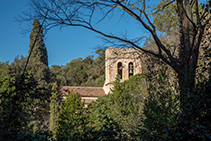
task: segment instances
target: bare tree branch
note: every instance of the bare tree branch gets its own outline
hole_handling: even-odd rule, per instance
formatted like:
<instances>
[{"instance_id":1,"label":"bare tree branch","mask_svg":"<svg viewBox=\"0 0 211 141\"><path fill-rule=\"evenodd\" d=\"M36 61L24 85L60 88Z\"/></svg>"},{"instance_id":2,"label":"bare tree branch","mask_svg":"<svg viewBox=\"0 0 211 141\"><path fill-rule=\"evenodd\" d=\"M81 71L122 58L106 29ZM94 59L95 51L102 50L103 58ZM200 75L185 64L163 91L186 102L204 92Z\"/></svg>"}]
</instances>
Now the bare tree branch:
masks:
<instances>
[{"instance_id":1,"label":"bare tree branch","mask_svg":"<svg viewBox=\"0 0 211 141\"><path fill-rule=\"evenodd\" d=\"M107 12L106 13L96 24L97 24L106 18L109 13L116 8L115 6L113 7Z\"/></svg>"},{"instance_id":2,"label":"bare tree branch","mask_svg":"<svg viewBox=\"0 0 211 141\"><path fill-rule=\"evenodd\" d=\"M32 11L35 12L27 15L31 18L37 17L41 19L44 17L44 11L49 8L49 13L46 17L45 30L49 30L54 27L60 26L61 29L64 26L78 26L86 28L95 32L105 37L117 40L121 42L126 45L130 45L148 54L151 54L161 59L172 67L173 69L178 71L178 66L180 62L174 56L166 47L160 40L156 32L156 28L151 21L148 14L146 12L146 5L145 0L134 1L114 0L105 0L99 1L95 0L91 1L80 0L72 1L65 1L57 0L59 1L45 0L39 0L39 3L35 0L31 0L31 6L36 10ZM127 14L135 19L148 31L149 31L157 45L158 53L155 53L142 48L138 45L136 41L124 38L103 32L94 28L92 22L93 17L96 12L102 11L103 15L97 22L98 23L103 21L107 17L110 12L117 10L115 9L120 9L122 12ZM191 50L196 47L192 47L197 44L195 40L199 33L198 31L200 27L199 25L202 19L201 20L198 13L197 16L197 26L186 12L185 15L189 22L192 24L195 34L190 35L194 37L191 44L192 48ZM156 13L164 9L176 0L172 0L161 8L154 12ZM193 0L189 5L194 3L196 4L197 0ZM191 58L191 52L188 57ZM202 17L206 15L206 11ZM141 17L142 13L145 16ZM207 21L202 23L207 24ZM198 11L196 8L196 13ZM179 0L176 2L181 1Z\"/></svg>"}]
</instances>

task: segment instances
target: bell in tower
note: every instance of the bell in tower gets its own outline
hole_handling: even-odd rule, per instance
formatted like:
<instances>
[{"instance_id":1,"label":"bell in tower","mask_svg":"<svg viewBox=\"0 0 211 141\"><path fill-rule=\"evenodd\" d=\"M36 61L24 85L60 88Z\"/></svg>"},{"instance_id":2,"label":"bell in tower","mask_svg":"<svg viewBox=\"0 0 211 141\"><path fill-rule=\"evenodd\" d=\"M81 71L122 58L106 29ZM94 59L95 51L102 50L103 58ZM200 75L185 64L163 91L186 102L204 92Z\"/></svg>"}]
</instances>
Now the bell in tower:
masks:
<instances>
[{"instance_id":1,"label":"bell in tower","mask_svg":"<svg viewBox=\"0 0 211 141\"><path fill-rule=\"evenodd\" d=\"M132 76L133 76L133 63L131 61L129 64L129 68L128 66L129 70L129 77Z\"/></svg>"},{"instance_id":2,"label":"bell in tower","mask_svg":"<svg viewBox=\"0 0 211 141\"><path fill-rule=\"evenodd\" d=\"M112 93L111 89L112 90L113 89L115 80L116 80L116 76L119 75L120 77L120 82L122 82L129 79L130 76L133 76L142 72L141 67L141 55L140 51L132 48L115 48L109 47L105 52L105 81L104 86L103 88L106 94Z\"/></svg>"}]
</instances>

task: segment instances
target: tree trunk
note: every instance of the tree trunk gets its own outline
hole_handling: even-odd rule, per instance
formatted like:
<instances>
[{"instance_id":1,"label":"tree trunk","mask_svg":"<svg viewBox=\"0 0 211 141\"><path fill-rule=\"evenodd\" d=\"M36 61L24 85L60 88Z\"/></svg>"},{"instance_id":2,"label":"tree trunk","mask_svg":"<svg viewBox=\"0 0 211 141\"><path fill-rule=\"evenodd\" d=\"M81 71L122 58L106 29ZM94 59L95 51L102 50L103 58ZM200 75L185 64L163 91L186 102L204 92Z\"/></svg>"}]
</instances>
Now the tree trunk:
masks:
<instances>
[{"instance_id":1,"label":"tree trunk","mask_svg":"<svg viewBox=\"0 0 211 141\"><path fill-rule=\"evenodd\" d=\"M191 13L192 15L192 13L189 2L188 0L178 0L177 3L179 20L180 22L180 40L179 59L179 68L180 72L178 74L179 83L180 91L180 95L181 109L183 109L189 94L192 92L195 84L195 74L197 65L199 44L196 43L192 41L195 40L196 32L194 27L192 23L191 24L192 18Z\"/></svg>"}]
</instances>

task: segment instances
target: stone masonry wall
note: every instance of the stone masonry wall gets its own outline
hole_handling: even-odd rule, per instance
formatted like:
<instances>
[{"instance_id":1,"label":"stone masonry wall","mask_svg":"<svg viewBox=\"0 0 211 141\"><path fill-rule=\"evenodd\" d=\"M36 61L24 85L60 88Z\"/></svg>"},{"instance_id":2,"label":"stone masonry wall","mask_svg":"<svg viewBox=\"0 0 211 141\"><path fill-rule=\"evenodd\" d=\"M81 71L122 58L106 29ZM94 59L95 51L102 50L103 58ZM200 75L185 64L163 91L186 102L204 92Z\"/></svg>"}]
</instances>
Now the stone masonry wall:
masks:
<instances>
[{"instance_id":1,"label":"stone masonry wall","mask_svg":"<svg viewBox=\"0 0 211 141\"><path fill-rule=\"evenodd\" d=\"M118 67L117 65L120 61L122 64L122 78L120 81L122 82L129 79L129 63L133 62L133 74L143 73L142 72L140 53L138 50L129 48L130 49L118 48L114 48L110 47L106 50L105 55L105 73L106 77L104 86L103 88L106 94L108 94L112 88L115 80L118 73Z\"/></svg>"}]
</instances>

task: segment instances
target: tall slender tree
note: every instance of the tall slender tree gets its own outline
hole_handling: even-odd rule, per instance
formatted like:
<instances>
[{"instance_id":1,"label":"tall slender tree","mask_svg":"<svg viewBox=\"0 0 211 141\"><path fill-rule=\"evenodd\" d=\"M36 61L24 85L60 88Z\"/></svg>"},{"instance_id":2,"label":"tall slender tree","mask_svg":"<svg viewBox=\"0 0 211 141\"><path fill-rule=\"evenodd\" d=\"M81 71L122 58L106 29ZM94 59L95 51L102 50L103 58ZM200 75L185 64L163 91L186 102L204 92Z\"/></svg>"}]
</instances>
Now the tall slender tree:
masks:
<instances>
[{"instance_id":1,"label":"tall slender tree","mask_svg":"<svg viewBox=\"0 0 211 141\"><path fill-rule=\"evenodd\" d=\"M34 18L33 23L33 27L32 31L30 35L30 43L29 47L30 47L28 55L30 55L29 62L27 66L27 71L31 74L32 74L34 78L38 83L38 88L41 88L42 98L44 101L43 100L41 105L40 103L38 110L35 111L35 114L37 118L36 122L37 130L46 129L49 127L48 124L49 119L47 118L49 114L49 109L50 109L49 105L50 91L51 87L50 80L50 71L48 65L48 60L47 51L45 47L44 40L43 30L42 26L38 20Z\"/></svg>"},{"instance_id":2,"label":"tall slender tree","mask_svg":"<svg viewBox=\"0 0 211 141\"><path fill-rule=\"evenodd\" d=\"M44 38L42 25L40 23L37 19L34 19L33 22L33 27L32 31L30 35L30 43L29 48L30 46L29 53L28 52L29 56L31 54L28 65L27 70L31 72L36 80L37 80L39 85L43 86L44 88L49 89L48 85L50 72L48 66L48 60L47 51L44 42L43 38ZM34 42L37 35L37 38L35 44L34 43ZM40 33L39 31L40 28ZM34 47L33 45L34 44Z\"/></svg>"},{"instance_id":3,"label":"tall slender tree","mask_svg":"<svg viewBox=\"0 0 211 141\"><path fill-rule=\"evenodd\" d=\"M42 25L40 23L37 19L34 19L33 22L33 27L32 31L30 35L30 43L29 48L30 46L29 53L30 53L32 49L31 58L29 59L36 59L34 60L44 63L47 67L48 65L48 61L47 50L45 46L43 38L44 38ZM35 40L36 36L37 36L36 42L34 46L33 45L33 44ZM41 31L39 33L39 31L41 27ZM38 34L40 35L37 35Z\"/></svg>"},{"instance_id":4,"label":"tall slender tree","mask_svg":"<svg viewBox=\"0 0 211 141\"><path fill-rule=\"evenodd\" d=\"M58 110L58 105L59 107L58 100L58 88L57 83L56 81L53 85L51 95L50 102L51 100L50 105L50 130L52 131L54 139L56 134L57 128L57 124L56 119L57 121L59 111Z\"/></svg>"}]
</instances>

